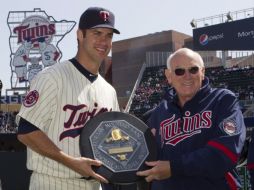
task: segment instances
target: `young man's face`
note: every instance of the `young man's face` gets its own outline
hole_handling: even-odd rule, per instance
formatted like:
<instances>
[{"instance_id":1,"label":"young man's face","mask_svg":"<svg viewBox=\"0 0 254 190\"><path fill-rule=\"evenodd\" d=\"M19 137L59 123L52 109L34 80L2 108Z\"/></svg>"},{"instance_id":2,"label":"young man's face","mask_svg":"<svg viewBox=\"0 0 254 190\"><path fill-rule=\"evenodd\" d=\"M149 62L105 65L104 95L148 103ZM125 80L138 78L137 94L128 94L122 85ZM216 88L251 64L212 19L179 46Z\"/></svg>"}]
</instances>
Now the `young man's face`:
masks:
<instances>
[{"instance_id":1,"label":"young man's face","mask_svg":"<svg viewBox=\"0 0 254 190\"><path fill-rule=\"evenodd\" d=\"M93 60L100 63L106 58L110 51L112 47L113 30L108 28L95 28L93 29L86 29L84 33L83 31L83 40L80 42L82 47L87 55Z\"/></svg>"}]
</instances>

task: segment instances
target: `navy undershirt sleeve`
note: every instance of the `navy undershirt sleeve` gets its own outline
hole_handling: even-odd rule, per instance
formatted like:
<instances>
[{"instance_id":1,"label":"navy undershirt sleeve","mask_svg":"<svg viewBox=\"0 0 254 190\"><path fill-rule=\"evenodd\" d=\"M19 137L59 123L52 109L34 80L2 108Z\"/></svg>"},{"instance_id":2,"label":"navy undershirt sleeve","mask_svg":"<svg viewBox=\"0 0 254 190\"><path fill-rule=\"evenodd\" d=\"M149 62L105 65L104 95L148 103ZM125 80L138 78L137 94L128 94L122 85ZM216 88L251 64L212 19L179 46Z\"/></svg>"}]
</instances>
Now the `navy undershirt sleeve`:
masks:
<instances>
[{"instance_id":1,"label":"navy undershirt sleeve","mask_svg":"<svg viewBox=\"0 0 254 190\"><path fill-rule=\"evenodd\" d=\"M23 118L21 116L19 123L18 130L18 134L26 134L37 130L41 130L34 125Z\"/></svg>"}]
</instances>

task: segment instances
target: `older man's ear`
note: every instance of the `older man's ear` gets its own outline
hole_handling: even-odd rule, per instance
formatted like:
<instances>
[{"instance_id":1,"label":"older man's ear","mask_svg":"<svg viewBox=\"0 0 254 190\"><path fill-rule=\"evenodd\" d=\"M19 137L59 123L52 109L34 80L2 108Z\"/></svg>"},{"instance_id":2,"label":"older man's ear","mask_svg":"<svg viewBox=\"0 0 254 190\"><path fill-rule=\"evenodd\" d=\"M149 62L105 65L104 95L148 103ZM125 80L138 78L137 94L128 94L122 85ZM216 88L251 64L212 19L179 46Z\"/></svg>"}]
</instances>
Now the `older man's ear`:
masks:
<instances>
[{"instance_id":1,"label":"older man's ear","mask_svg":"<svg viewBox=\"0 0 254 190\"><path fill-rule=\"evenodd\" d=\"M171 70L167 69L165 69L165 75L169 84L171 84Z\"/></svg>"}]
</instances>

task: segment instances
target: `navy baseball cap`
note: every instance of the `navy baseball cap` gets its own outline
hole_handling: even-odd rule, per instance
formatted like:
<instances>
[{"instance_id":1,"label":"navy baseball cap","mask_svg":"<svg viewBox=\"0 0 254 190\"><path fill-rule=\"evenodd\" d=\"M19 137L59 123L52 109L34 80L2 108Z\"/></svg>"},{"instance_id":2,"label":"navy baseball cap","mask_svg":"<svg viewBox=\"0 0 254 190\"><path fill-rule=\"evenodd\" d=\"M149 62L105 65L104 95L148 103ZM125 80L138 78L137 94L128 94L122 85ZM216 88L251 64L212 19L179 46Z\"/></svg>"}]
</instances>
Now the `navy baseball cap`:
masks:
<instances>
[{"instance_id":1,"label":"navy baseball cap","mask_svg":"<svg viewBox=\"0 0 254 190\"><path fill-rule=\"evenodd\" d=\"M98 28L100 27L105 28L109 28L113 29L113 32L117 34L121 34L120 33L117 29L114 28L115 20L114 14L110 11L106 9L99 7L89 7L81 16L79 22L79 29L83 29Z\"/></svg>"}]
</instances>

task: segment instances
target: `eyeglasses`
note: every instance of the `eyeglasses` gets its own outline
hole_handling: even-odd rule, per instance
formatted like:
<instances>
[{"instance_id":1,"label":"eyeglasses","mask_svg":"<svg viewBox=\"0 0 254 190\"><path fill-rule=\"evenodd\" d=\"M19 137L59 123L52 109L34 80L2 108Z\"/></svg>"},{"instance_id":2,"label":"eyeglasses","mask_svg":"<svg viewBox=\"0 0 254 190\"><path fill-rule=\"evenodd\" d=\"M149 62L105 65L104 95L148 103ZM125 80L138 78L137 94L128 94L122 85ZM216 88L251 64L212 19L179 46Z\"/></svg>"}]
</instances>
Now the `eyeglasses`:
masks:
<instances>
[{"instance_id":1,"label":"eyeglasses","mask_svg":"<svg viewBox=\"0 0 254 190\"><path fill-rule=\"evenodd\" d=\"M199 71L199 67L198 66L194 66L187 69L181 68L176 68L174 71L177 76L181 76L184 75L186 70L188 70L189 73L194 75L195 74Z\"/></svg>"}]
</instances>

